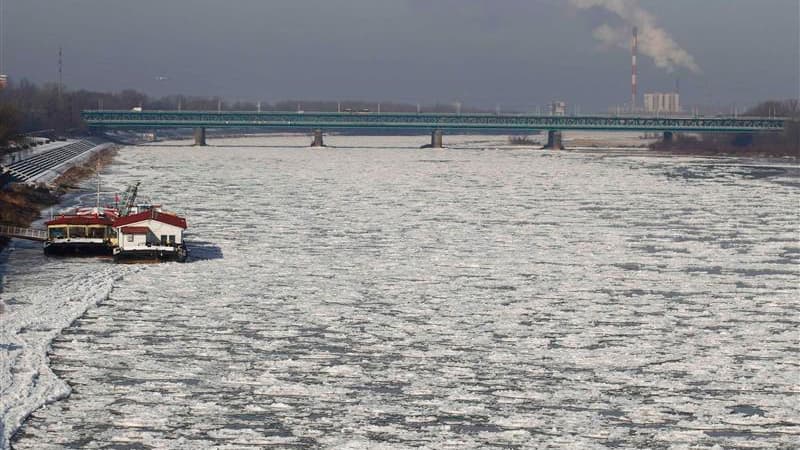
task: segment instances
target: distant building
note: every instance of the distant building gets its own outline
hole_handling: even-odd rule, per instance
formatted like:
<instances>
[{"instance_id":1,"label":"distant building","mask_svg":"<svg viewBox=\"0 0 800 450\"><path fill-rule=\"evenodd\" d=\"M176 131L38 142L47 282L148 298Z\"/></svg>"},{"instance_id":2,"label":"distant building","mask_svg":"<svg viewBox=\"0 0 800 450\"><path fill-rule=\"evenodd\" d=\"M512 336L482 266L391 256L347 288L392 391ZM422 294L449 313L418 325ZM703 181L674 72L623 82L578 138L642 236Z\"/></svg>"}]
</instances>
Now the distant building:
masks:
<instances>
[{"instance_id":1,"label":"distant building","mask_svg":"<svg viewBox=\"0 0 800 450\"><path fill-rule=\"evenodd\" d=\"M680 99L680 95L677 93L646 93L644 96L644 103L645 111L649 113L661 113L672 114L681 112Z\"/></svg>"},{"instance_id":2,"label":"distant building","mask_svg":"<svg viewBox=\"0 0 800 450\"><path fill-rule=\"evenodd\" d=\"M551 104L551 115L558 116L566 116L567 112L567 106L566 102L560 101L556 101Z\"/></svg>"}]
</instances>

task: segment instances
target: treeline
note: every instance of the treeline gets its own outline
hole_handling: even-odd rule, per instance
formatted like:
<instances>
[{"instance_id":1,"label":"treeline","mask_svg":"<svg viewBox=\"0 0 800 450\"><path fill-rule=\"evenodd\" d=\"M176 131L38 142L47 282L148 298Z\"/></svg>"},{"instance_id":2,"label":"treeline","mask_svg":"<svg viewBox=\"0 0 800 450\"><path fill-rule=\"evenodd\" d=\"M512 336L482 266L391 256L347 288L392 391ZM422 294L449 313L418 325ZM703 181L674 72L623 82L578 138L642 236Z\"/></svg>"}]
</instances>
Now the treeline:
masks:
<instances>
[{"instance_id":1,"label":"treeline","mask_svg":"<svg viewBox=\"0 0 800 450\"><path fill-rule=\"evenodd\" d=\"M81 133L85 127L80 117L80 111L90 109L128 110L136 107L151 110L246 111L294 111L299 110L319 112L378 110L385 112L417 112L418 105L390 102L383 103L359 101L332 102L328 101L304 101L288 100L275 103L263 102L229 102L217 97L201 97L174 95L154 99L143 93L133 90L109 93L81 90L66 90L53 83L38 85L23 79L18 82L11 80L6 89L0 91L0 146L15 134L52 130L54 134ZM455 112L455 105L439 104L422 106L422 112ZM478 109L464 107L461 112L486 112Z\"/></svg>"},{"instance_id":2,"label":"treeline","mask_svg":"<svg viewBox=\"0 0 800 450\"><path fill-rule=\"evenodd\" d=\"M20 128L20 115L18 110L11 105L0 103L0 148L5 147L11 139L13 139L19 132Z\"/></svg>"},{"instance_id":3,"label":"treeline","mask_svg":"<svg viewBox=\"0 0 800 450\"><path fill-rule=\"evenodd\" d=\"M800 100L796 99L789 99L791 100L778 101L772 100L763 102L756 106L746 111L744 115L752 117L781 117L800 118Z\"/></svg>"},{"instance_id":4,"label":"treeline","mask_svg":"<svg viewBox=\"0 0 800 450\"><path fill-rule=\"evenodd\" d=\"M672 142L660 142L653 145L655 150L683 153L756 155L775 156L792 156L800 159L800 102L796 99L782 101L769 101L763 102L745 112L744 116L753 117L784 117L789 119L784 133L760 133L756 134L742 133L706 133L698 135L677 134Z\"/></svg>"}]
</instances>

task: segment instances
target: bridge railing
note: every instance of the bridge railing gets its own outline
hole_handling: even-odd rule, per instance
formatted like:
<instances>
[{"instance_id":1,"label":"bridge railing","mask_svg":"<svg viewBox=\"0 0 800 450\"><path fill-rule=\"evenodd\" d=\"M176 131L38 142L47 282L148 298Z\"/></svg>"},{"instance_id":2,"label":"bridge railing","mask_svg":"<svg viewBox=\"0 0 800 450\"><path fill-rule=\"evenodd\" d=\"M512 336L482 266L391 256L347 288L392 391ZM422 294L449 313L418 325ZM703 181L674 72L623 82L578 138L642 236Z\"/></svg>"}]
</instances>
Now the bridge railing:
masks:
<instances>
[{"instance_id":1,"label":"bridge railing","mask_svg":"<svg viewBox=\"0 0 800 450\"><path fill-rule=\"evenodd\" d=\"M732 132L783 131L786 119L778 118L614 116L600 115L574 116L552 116L509 114L505 115L489 114L375 113L243 112L161 111L83 111L82 117L92 127L120 128L131 127L217 127L354 128L460 129L510 129L597 130L611 130Z\"/></svg>"},{"instance_id":2,"label":"bridge railing","mask_svg":"<svg viewBox=\"0 0 800 450\"><path fill-rule=\"evenodd\" d=\"M4 236L24 239L38 241L46 241L48 237L47 231L45 230L12 226L0 225L0 236Z\"/></svg>"},{"instance_id":3,"label":"bridge railing","mask_svg":"<svg viewBox=\"0 0 800 450\"><path fill-rule=\"evenodd\" d=\"M141 111L125 110L83 110L81 114L95 116L127 114L133 116L169 115L178 117L199 115L206 116L223 116L236 115L259 116L263 117L293 115L341 117L368 117L372 116L383 117L399 116L410 117L482 117L503 118L507 117L567 119L572 118L605 118L620 119L631 118L640 119L644 118L657 119L693 119L726 120L734 119L743 121L750 120L763 120L784 121L790 119L785 117L767 116L733 116L715 115L717 116L644 113L597 114L569 114L565 115L521 113L456 113L408 112L357 112L295 111L239 111L235 110L225 111L195 110L145 110Z\"/></svg>"}]
</instances>

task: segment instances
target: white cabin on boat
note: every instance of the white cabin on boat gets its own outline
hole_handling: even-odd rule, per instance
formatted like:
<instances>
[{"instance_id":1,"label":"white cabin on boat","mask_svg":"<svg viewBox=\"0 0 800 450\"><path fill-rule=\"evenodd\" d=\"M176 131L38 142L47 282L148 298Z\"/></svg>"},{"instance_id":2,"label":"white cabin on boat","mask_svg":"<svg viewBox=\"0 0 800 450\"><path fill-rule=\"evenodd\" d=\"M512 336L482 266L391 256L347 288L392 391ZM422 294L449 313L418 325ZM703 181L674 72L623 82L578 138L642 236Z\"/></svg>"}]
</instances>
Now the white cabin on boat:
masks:
<instances>
[{"instance_id":1,"label":"white cabin on boat","mask_svg":"<svg viewBox=\"0 0 800 450\"><path fill-rule=\"evenodd\" d=\"M173 251L177 248L183 246L183 234L187 226L185 219L176 215L154 209L149 210L119 218L113 223L117 233L119 250L124 252L133 251Z\"/></svg>"}]
</instances>

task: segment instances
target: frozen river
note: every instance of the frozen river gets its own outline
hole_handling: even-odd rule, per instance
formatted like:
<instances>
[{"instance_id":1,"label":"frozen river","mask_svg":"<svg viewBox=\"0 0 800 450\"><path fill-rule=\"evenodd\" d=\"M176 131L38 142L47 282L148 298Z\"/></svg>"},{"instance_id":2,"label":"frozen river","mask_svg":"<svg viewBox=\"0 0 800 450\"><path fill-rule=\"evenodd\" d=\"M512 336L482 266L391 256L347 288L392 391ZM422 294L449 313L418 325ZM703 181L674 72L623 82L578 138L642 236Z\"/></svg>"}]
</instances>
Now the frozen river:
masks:
<instances>
[{"instance_id":1,"label":"frozen river","mask_svg":"<svg viewBox=\"0 0 800 450\"><path fill-rule=\"evenodd\" d=\"M421 137L331 137L326 139L335 149L290 148L307 142L307 137L276 137L219 141L207 148L156 145L123 149L104 181L118 188L140 179L144 194L189 218L191 263L119 267L104 261L46 259L37 247L19 242L3 263L3 421L6 435L42 401L11 442L15 449L80 448L256 448L273 447L400 448L424 446L432 448L795 448L800 440L800 245L798 241L800 170L789 163L655 157L633 154L495 149L502 138L447 137L453 150L417 150Z\"/></svg>"}]
</instances>

